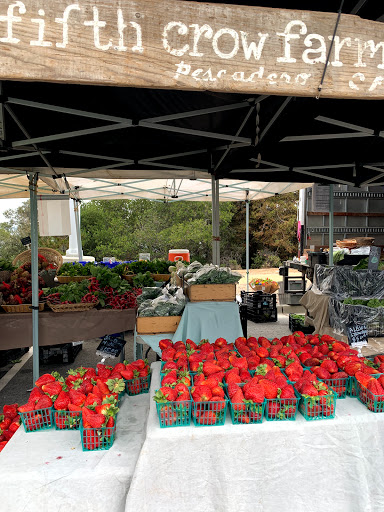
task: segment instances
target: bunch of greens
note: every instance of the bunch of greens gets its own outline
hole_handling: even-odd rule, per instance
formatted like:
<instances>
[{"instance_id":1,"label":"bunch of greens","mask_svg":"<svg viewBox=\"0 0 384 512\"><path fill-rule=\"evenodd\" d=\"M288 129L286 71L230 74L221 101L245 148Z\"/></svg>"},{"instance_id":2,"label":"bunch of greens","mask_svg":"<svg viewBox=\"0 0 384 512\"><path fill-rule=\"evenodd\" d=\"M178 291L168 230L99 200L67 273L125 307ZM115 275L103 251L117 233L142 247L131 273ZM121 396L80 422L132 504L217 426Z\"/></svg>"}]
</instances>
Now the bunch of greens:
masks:
<instances>
[{"instance_id":1,"label":"bunch of greens","mask_svg":"<svg viewBox=\"0 0 384 512\"><path fill-rule=\"evenodd\" d=\"M360 260L358 264L353 267L353 270L364 270L368 269L368 263L369 259L368 257ZM382 259L379 263L378 270L384 270L384 262Z\"/></svg>"},{"instance_id":2,"label":"bunch of greens","mask_svg":"<svg viewBox=\"0 0 384 512\"><path fill-rule=\"evenodd\" d=\"M95 278L96 278L101 288L108 286L115 289L122 285L123 282L119 274L116 273L112 270L105 266L93 266L90 270L90 274Z\"/></svg>"},{"instance_id":3,"label":"bunch of greens","mask_svg":"<svg viewBox=\"0 0 384 512\"><path fill-rule=\"evenodd\" d=\"M138 288L149 287L154 286L154 280L151 276L151 273L148 271L144 273L137 273L133 279L133 285Z\"/></svg>"},{"instance_id":4,"label":"bunch of greens","mask_svg":"<svg viewBox=\"0 0 384 512\"><path fill-rule=\"evenodd\" d=\"M207 265L202 267L195 273L193 277L188 280L188 284L222 284L237 283L241 279L241 275L233 272L228 268L224 267L220 267L213 265Z\"/></svg>"},{"instance_id":5,"label":"bunch of greens","mask_svg":"<svg viewBox=\"0 0 384 512\"><path fill-rule=\"evenodd\" d=\"M72 303L79 303L83 300L81 299L90 291L88 290L89 282L86 280L78 282L71 282L67 284L60 285L54 288L49 289L44 291L47 298L49 301L49 298L54 296L58 297L61 303L69 302ZM59 296L56 295L59 294Z\"/></svg>"},{"instance_id":6,"label":"bunch of greens","mask_svg":"<svg viewBox=\"0 0 384 512\"><path fill-rule=\"evenodd\" d=\"M84 266L81 264L76 262L74 263L64 263L61 267L57 275L62 276L91 276L91 268L96 268L95 264L91 262L86 263Z\"/></svg>"},{"instance_id":7,"label":"bunch of greens","mask_svg":"<svg viewBox=\"0 0 384 512\"><path fill-rule=\"evenodd\" d=\"M297 321L300 325L305 326L305 315L301 314L291 314L290 316L293 320Z\"/></svg>"},{"instance_id":8,"label":"bunch of greens","mask_svg":"<svg viewBox=\"0 0 384 512\"><path fill-rule=\"evenodd\" d=\"M0 271L9 271L14 272L12 271L16 268L10 262L4 259L0 259Z\"/></svg>"},{"instance_id":9,"label":"bunch of greens","mask_svg":"<svg viewBox=\"0 0 384 512\"><path fill-rule=\"evenodd\" d=\"M129 263L116 266L114 271L121 274L136 274L149 272L153 274L169 274L169 266L173 266L173 262L156 259L152 261L143 260L141 261L136 261Z\"/></svg>"},{"instance_id":10,"label":"bunch of greens","mask_svg":"<svg viewBox=\"0 0 384 512\"><path fill-rule=\"evenodd\" d=\"M352 305L357 305L366 306L371 308L384 307L384 299L365 299L367 300L361 299L356 299L348 298L343 301L343 304Z\"/></svg>"}]
</instances>

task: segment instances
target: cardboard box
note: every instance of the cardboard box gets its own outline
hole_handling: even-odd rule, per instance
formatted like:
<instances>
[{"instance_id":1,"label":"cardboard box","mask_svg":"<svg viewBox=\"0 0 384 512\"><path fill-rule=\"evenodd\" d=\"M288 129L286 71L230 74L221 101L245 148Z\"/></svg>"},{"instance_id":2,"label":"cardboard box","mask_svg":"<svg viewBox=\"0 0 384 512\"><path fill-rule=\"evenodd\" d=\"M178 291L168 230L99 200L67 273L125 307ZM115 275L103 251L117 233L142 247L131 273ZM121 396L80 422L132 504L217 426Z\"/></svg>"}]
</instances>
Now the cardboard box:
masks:
<instances>
[{"instance_id":1,"label":"cardboard box","mask_svg":"<svg viewBox=\"0 0 384 512\"><path fill-rule=\"evenodd\" d=\"M210 301L234 301L236 298L236 286L235 282L230 284L194 284L186 287L186 293L189 298L191 302Z\"/></svg>"},{"instance_id":2,"label":"cardboard box","mask_svg":"<svg viewBox=\"0 0 384 512\"><path fill-rule=\"evenodd\" d=\"M136 329L138 334L151 334L172 333L176 331L181 319L181 316L168 316L164 317L136 317Z\"/></svg>"}]
</instances>

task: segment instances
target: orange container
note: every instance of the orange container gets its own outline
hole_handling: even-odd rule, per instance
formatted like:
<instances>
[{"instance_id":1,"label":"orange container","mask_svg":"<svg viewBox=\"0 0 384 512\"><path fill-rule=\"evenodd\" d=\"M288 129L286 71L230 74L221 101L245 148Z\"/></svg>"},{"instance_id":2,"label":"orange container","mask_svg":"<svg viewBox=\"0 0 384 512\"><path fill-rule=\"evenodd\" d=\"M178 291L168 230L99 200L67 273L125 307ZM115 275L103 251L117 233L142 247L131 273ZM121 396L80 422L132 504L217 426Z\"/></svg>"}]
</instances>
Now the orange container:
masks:
<instances>
[{"instance_id":1,"label":"orange container","mask_svg":"<svg viewBox=\"0 0 384 512\"><path fill-rule=\"evenodd\" d=\"M189 250L183 249L172 249L174 250L169 250L168 256L168 260L171 261L176 261L181 260L185 261L190 262L190 257Z\"/></svg>"}]
</instances>

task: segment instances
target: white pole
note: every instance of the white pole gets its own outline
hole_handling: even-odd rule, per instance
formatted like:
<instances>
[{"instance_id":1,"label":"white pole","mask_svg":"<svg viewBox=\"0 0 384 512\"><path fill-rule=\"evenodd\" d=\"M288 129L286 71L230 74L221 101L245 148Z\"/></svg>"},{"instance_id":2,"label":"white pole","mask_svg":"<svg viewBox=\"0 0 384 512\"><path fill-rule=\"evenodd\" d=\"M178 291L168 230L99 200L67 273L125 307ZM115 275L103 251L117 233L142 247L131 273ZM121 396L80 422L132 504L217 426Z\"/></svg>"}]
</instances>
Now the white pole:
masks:
<instances>
[{"instance_id":1,"label":"white pole","mask_svg":"<svg viewBox=\"0 0 384 512\"><path fill-rule=\"evenodd\" d=\"M216 209L215 205L216 201L216 184L214 176L212 176L211 181L212 193L211 191L212 197L212 263L216 265L216 244L215 240L216 234Z\"/></svg>"},{"instance_id":2,"label":"white pole","mask_svg":"<svg viewBox=\"0 0 384 512\"><path fill-rule=\"evenodd\" d=\"M38 271L38 224L37 201L37 184L38 178L37 173L29 177L30 205L31 238L31 272L32 294L32 331L33 353L33 385L39 377L39 335L38 330L39 308L39 294Z\"/></svg>"},{"instance_id":3,"label":"white pole","mask_svg":"<svg viewBox=\"0 0 384 512\"><path fill-rule=\"evenodd\" d=\"M219 267L220 265L220 202L219 193L220 189L219 186L219 180L217 180L216 183L216 187L215 191L216 195L215 207L216 213L216 263Z\"/></svg>"},{"instance_id":4,"label":"white pole","mask_svg":"<svg viewBox=\"0 0 384 512\"><path fill-rule=\"evenodd\" d=\"M80 217L80 201L74 199L73 202L75 218L76 226L77 248L78 246L78 260L81 261L83 260L82 239L81 241Z\"/></svg>"}]
</instances>

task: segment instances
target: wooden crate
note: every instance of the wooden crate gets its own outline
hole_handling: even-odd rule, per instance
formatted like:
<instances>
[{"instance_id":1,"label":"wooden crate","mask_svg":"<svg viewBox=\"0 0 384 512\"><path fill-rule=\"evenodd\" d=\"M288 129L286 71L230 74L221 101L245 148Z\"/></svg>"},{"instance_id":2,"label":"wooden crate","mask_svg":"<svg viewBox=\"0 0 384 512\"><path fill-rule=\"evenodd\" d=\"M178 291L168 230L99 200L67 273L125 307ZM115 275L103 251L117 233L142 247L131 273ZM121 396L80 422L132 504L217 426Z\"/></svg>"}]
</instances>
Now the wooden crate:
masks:
<instances>
[{"instance_id":1,"label":"wooden crate","mask_svg":"<svg viewBox=\"0 0 384 512\"><path fill-rule=\"evenodd\" d=\"M186 287L186 293L189 298L191 302L210 301L234 301L236 297L236 286L235 282L230 284L197 284L191 285Z\"/></svg>"},{"instance_id":2,"label":"wooden crate","mask_svg":"<svg viewBox=\"0 0 384 512\"><path fill-rule=\"evenodd\" d=\"M136 322L136 329L138 334L149 334L172 333L176 331L181 319L181 316L167 316L165 317L137 317Z\"/></svg>"}]
</instances>

